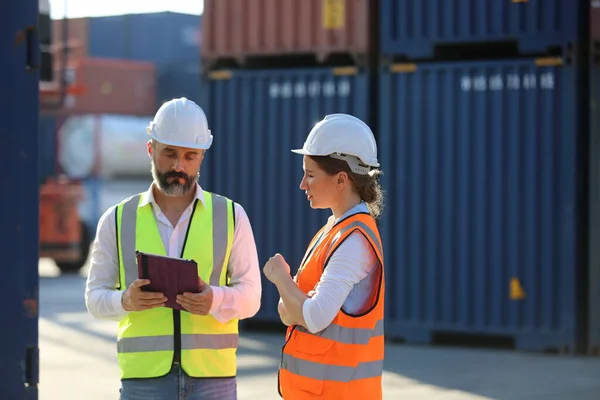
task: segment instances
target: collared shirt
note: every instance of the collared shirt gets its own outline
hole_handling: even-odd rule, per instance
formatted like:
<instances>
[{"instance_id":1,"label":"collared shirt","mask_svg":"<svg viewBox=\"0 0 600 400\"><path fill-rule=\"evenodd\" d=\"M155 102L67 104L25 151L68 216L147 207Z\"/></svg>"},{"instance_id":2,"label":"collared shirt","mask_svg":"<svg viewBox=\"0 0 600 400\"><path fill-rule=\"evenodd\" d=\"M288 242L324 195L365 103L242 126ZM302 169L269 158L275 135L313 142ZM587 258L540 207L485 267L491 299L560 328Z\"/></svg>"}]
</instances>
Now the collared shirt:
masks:
<instances>
[{"instance_id":1,"label":"collared shirt","mask_svg":"<svg viewBox=\"0 0 600 400\"><path fill-rule=\"evenodd\" d=\"M242 319L252 317L259 310L261 297L261 281L257 251L253 233L247 214L241 205L235 203L235 228L232 247L227 272L230 277L230 286L212 286L214 297L209 313L219 321L225 323L232 319ZM119 283L119 268L116 244L115 223L115 205L106 211L99 220L96 236L92 246L90 268L86 284L85 299L88 312L96 318L119 320L129 313L122 308L121 298L122 292L114 288ZM193 207L193 201L186 209L175 226L170 223L154 199L151 185L149 189L141 195L140 206L151 205L167 255L173 257L180 257ZM204 203L204 192L197 183L195 198Z\"/></svg>"}]
</instances>

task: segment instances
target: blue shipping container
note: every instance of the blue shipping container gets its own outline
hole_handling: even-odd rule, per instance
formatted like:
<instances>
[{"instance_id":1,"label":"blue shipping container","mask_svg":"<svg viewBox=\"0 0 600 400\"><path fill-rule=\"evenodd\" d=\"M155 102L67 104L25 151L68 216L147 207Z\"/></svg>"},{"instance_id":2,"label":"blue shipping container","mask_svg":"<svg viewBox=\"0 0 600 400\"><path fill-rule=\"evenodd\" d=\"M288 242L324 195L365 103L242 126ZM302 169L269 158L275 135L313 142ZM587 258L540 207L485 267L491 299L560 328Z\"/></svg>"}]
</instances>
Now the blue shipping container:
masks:
<instances>
[{"instance_id":1,"label":"blue shipping container","mask_svg":"<svg viewBox=\"0 0 600 400\"><path fill-rule=\"evenodd\" d=\"M366 121L369 102L369 87L367 74L351 69L299 69L221 72L213 74L209 83L208 121L215 139L201 172L207 189L229 197L244 207L250 219L257 244L263 282L262 303L257 319L278 321L277 304L279 296L275 286L263 277L262 268L269 258L279 251L285 258L295 273L308 243L330 215L330 210L312 210L299 186L303 174L302 157L291 152L295 148L301 148L312 126L327 114L341 112L350 113Z\"/></svg>"},{"instance_id":2,"label":"blue shipping container","mask_svg":"<svg viewBox=\"0 0 600 400\"><path fill-rule=\"evenodd\" d=\"M206 103L206 85L201 84L204 82L201 78L200 67L198 60L194 62L183 62L160 64L156 65L157 85L157 108L165 102L177 97L185 97L196 102L202 106Z\"/></svg>"},{"instance_id":3,"label":"blue shipping container","mask_svg":"<svg viewBox=\"0 0 600 400\"><path fill-rule=\"evenodd\" d=\"M39 61L35 55L39 53L38 40L33 40L16 45L9 37L29 26L36 26L38 15L38 0L22 0L14 2L6 3L0 16L0 30L5 40L0 40L0 87L2 91L0 114L1 125L0 146L4 152L0 160L0 168L8 174L0 204L4 212L0 225L2 238L0 245L2 276L0 287L2 295L2 311L0 315L0 325L5 328L0 333L0 377L1 397L5 399L38 400L39 369L38 330L39 307L38 298L39 232L39 200L38 153L39 75L35 69L26 67Z\"/></svg>"},{"instance_id":4,"label":"blue shipping container","mask_svg":"<svg viewBox=\"0 0 600 400\"><path fill-rule=\"evenodd\" d=\"M590 91L590 119L589 186L589 239L588 243L589 259L589 294L588 353L600 355L600 239L600 68L595 66L591 68Z\"/></svg>"},{"instance_id":5,"label":"blue shipping container","mask_svg":"<svg viewBox=\"0 0 600 400\"><path fill-rule=\"evenodd\" d=\"M129 15L117 15L115 16L97 17L89 18L89 22L88 29L89 33L88 54L92 57L106 58L127 59L131 58L132 52L132 35L130 17Z\"/></svg>"},{"instance_id":6,"label":"blue shipping container","mask_svg":"<svg viewBox=\"0 0 600 400\"><path fill-rule=\"evenodd\" d=\"M467 42L485 42L517 40L520 51L526 53L546 51L549 46L566 46L570 43L578 42L578 32L589 5L582 1L564 0L495 1L489 0L466 1L462 0L381 0L380 15L381 52L386 56L403 55L413 58L431 58L434 53L434 44L453 44Z\"/></svg>"},{"instance_id":7,"label":"blue shipping container","mask_svg":"<svg viewBox=\"0 0 600 400\"><path fill-rule=\"evenodd\" d=\"M117 58L138 61L148 61L156 63L178 61L194 61L199 62L200 54L200 25L201 17L197 15L184 14L169 12L134 14L90 18L89 27L89 56L97 57Z\"/></svg>"},{"instance_id":8,"label":"blue shipping container","mask_svg":"<svg viewBox=\"0 0 600 400\"><path fill-rule=\"evenodd\" d=\"M45 182L47 178L53 175L55 171L56 147L57 125L56 117L51 116L39 116L39 140L38 144L39 158L39 174L40 182Z\"/></svg>"},{"instance_id":9,"label":"blue shipping container","mask_svg":"<svg viewBox=\"0 0 600 400\"><path fill-rule=\"evenodd\" d=\"M136 14L129 15L131 26L131 60L148 61L158 63L176 61L190 61L199 62L200 56L200 25L201 17L197 15L184 14L168 12L160 13Z\"/></svg>"},{"instance_id":10,"label":"blue shipping container","mask_svg":"<svg viewBox=\"0 0 600 400\"><path fill-rule=\"evenodd\" d=\"M389 287L387 307L387 334L412 341L429 342L435 333L495 334L514 337L516 348L538 350L553 347L572 352L580 343L582 296L582 267L576 248L581 229L576 167L579 126L575 67L550 65L554 60L506 60L500 61L397 65L380 73L380 127L379 146L384 174L382 182L387 194L387 209L382 219Z\"/></svg>"}]
</instances>

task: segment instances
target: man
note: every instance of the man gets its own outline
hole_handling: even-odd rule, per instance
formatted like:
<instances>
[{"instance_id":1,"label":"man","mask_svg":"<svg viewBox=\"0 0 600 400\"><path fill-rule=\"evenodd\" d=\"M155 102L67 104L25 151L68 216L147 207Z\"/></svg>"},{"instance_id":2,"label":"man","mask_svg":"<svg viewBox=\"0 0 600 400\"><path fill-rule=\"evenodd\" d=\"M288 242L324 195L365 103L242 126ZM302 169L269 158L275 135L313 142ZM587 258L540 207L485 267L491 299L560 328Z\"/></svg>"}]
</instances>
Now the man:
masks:
<instances>
[{"instance_id":1,"label":"man","mask_svg":"<svg viewBox=\"0 0 600 400\"><path fill-rule=\"evenodd\" d=\"M251 226L243 207L224 197L203 191L196 181L206 150L210 148L213 140L205 114L197 104L183 97L165 103L158 111L146 131L151 136L146 147L152 162L153 183L148 191L134 196L107 210L100 220L91 255L91 266L86 286L86 306L93 317L120 320L117 345L121 379L121 400L153 399L236 400L236 360L238 320L254 316L260 307L261 286L257 252ZM199 293L184 293L175 299L186 311L164 307L167 298L162 294L141 291L150 281L137 279L135 251L192 259L198 263L199 279Z\"/></svg>"}]
</instances>

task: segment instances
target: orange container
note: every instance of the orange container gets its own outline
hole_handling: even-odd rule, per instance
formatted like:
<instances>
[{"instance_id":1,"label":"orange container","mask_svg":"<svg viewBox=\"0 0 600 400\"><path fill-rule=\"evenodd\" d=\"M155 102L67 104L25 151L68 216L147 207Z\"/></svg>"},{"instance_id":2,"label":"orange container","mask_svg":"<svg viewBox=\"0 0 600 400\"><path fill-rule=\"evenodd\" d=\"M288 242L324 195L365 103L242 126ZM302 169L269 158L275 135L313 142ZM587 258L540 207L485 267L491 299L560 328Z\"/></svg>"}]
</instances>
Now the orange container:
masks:
<instances>
[{"instance_id":1,"label":"orange container","mask_svg":"<svg viewBox=\"0 0 600 400\"><path fill-rule=\"evenodd\" d=\"M111 59L89 58L69 62L68 73L68 80L71 85L81 88L83 92L79 94L68 95L63 106L65 111L72 113L121 114L130 115L151 115L155 114L156 90L156 76L154 64L150 62L126 61ZM57 71L57 77L61 72Z\"/></svg>"},{"instance_id":2,"label":"orange container","mask_svg":"<svg viewBox=\"0 0 600 400\"><path fill-rule=\"evenodd\" d=\"M320 62L333 53L364 55L368 52L370 39L369 8L369 0L205 0L202 24L202 56L206 64L210 64L219 59L233 58L241 62L252 56L266 56L314 54Z\"/></svg>"},{"instance_id":3,"label":"orange container","mask_svg":"<svg viewBox=\"0 0 600 400\"><path fill-rule=\"evenodd\" d=\"M67 262L77 261L80 257L81 226L79 222L78 204L81 200L83 193L80 186L61 179L57 180L51 179L41 187L40 196L40 257L47 257Z\"/></svg>"}]
</instances>

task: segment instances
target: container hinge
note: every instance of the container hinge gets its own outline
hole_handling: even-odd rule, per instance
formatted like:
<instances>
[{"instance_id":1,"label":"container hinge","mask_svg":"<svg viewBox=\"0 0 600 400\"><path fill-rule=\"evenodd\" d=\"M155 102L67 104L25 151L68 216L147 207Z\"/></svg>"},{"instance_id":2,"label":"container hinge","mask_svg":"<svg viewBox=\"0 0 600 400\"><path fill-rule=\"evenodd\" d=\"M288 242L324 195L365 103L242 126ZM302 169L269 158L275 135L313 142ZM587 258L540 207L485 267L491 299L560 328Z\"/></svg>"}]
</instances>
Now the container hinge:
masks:
<instances>
[{"instance_id":1,"label":"container hinge","mask_svg":"<svg viewBox=\"0 0 600 400\"><path fill-rule=\"evenodd\" d=\"M559 66L563 65L563 59L560 57L544 57L540 58L535 59L535 65L539 67L550 66Z\"/></svg>"},{"instance_id":2,"label":"container hinge","mask_svg":"<svg viewBox=\"0 0 600 400\"><path fill-rule=\"evenodd\" d=\"M25 385L29 387L36 386L39 384L39 347L26 347L25 372Z\"/></svg>"},{"instance_id":3,"label":"container hinge","mask_svg":"<svg viewBox=\"0 0 600 400\"><path fill-rule=\"evenodd\" d=\"M393 73L411 73L416 72L417 68L416 64L412 63L399 63L395 64L390 65L390 71Z\"/></svg>"},{"instance_id":4,"label":"container hinge","mask_svg":"<svg viewBox=\"0 0 600 400\"><path fill-rule=\"evenodd\" d=\"M208 74L210 80L226 80L231 79L232 75L231 71L227 70L221 70L219 71L214 71Z\"/></svg>"},{"instance_id":5,"label":"container hinge","mask_svg":"<svg viewBox=\"0 0 600 400\"><path fill-rule=\"evenodd\" d=\"M357 67L336 67L332 69L334 76L340 76L355 75L359 72Z\"/></svg>"}]
</instances>

